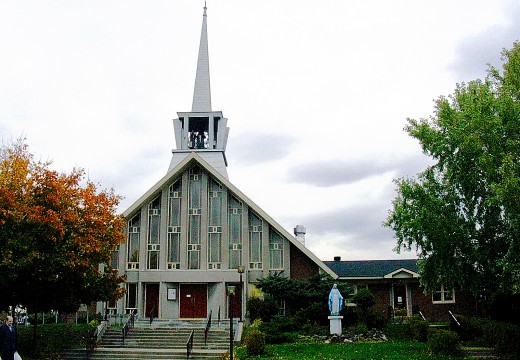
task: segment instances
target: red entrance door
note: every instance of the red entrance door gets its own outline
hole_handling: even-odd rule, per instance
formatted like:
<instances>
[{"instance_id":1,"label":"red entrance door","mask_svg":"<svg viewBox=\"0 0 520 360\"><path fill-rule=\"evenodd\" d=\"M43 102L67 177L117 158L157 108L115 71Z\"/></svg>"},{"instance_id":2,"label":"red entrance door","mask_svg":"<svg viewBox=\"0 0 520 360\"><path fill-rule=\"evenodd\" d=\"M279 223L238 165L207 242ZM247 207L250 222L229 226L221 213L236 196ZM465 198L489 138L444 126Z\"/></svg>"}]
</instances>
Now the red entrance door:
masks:
<instances>
[{"instance_id":1,"label":"red entrance door","mask_svg":"<svg viewBox=\"0 0 520 360\"><path fill-rule=\"evenodd\" d=\"M207 284L180 284L180 318L205 318L207 315Z\"/></svg>"},{"instance_id":2,"label":"red entrance door","mask_svg":"<svg viewBox=\"0 0 520 360\"><path fill-rule=\"evenodd\" d=\"M146 295L145 304L145 317L150 317L152 314L154 318L158 318L159 302L159 284L146 284L145 297Z\"/></svg>"},{"instance_id":3,"label":"red entrance door","mask_svg":"<svg viewBox=\"0 0 520 360\"><path fill-rule=\"evenodd\" d=\"M233 318L241 318L242 300L242 290L240 284L230 284L236 286L235 291L235 296L233 297L232 304L232 310ZM228 300L229 302L229 297Z\"/></svg>"}]
</instances>

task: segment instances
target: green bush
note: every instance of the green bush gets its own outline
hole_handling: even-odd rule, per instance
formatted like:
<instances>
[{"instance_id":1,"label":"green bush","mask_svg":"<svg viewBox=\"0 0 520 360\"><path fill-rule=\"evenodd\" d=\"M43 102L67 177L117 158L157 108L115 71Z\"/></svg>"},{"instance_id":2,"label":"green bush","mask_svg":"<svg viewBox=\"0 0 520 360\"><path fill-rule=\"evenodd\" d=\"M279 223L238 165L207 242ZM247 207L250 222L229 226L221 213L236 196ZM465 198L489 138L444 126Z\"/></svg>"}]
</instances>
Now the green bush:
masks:
<instances>
[{"instance_id":1,"label":"green bush","mask_svg":"<svg viewBox=\"0 0 520 360\"><path fill-rule=\"evenodd\" d=\"M329 325L328 317L329 315L329 310L325 303L312 303L307 307L296 312L294 316L298 319L298 323L302 325L310 323L315 324L325 325Z\"/></svg>"},{"instance_id":2,"label":"green bush","mask_svg":"<svg viewBox=\"0 0 520 360\"><path fill-rule=\"evenodd\" d=\"M495 352L503 358L517 359L520 358L520 326L513 324L484 319L480 319L480 325L482 328L483 335L482 337L485 345L495 348Z\"/></svg>"},{"instance_id":3,"label":"green bush","mask_svg":"<svg viewBox=\"0 0 520 360\"><path fill-rule=\"evenodd\" d=\"M428 339L429 323L426 321L416 317L409 318L406 324L409 328L410 334L411 334L413 339L417 341L423 342L427 342Z\"/></svg>"},{"instance_id":4,"label":"green bush","mask_svg":"<svg viewBox=\"0 0 520 360\"><path fill-rule=\"evenodd\" d=\"M278 306L275 300L271 296L267 296L263 299L256 297L248 298L247 304L247 308L249 313L249 317L251 321L258 319L265 321L269 321L274 316L278 313Z\"/></svg>"},{"instance_id":5,"label":"green bush","mask_svg":"<svg viewBox=\"0 0 520 360\"><path fill-rule=\"evenodd\" d=\"M277 344L282 343L293 342L297 336L295 333L300 329L300 325L297 318L289 316L282 316L278 315L273 317L271 321L267 322L262 322L259 326L259 330L265 333L266 337L266 342L270 344Z\"/></svg>"},{"instance_id":6,"label":"green bush","mask_svg":"<svg viewBox=\"0 0 520 360\"><path fill-rule=\"evenodd\" d=\"M383 313L369 309L366 314L365 318L365 322L368 328L371 329L375 329L382 330L385 326L387 323L387 318Z\"/></svg>"},{"instance_id":7,"label":"green bush","mask_svg":"<svg viewBox=\"0 0 520 360\"><path fill-rule=\"evenodd\" d=\"M414 340L414 336L411 332L410 326L406 323L388 323L385 328L385 333L391 340L398 341L407 341Z\"/></svg>"},{"instance_id":8,"label":"green bush","mask_svg":"<svg viewBox=\"0 0 520 360\"><path fill-rule=\"evenodd\" d=\"M447 330L434 330L429 333L427 344L429 351L434 355L443 355L460 356L462 353L459 343L459 337L457 333L453 331Z\"/></svg>"},{"instance_id":9,"label":"green bush","mask_svg":"<svg viewBox=\"0 0 520 360\"><path fill-rule=\"evenodd\" d=\"M365 323L358 323L357 325L353 327L353 331L355 335L363 335L367 333L369 329Z\"/></svg>"},{"instance_id":10,"label":"green bush","mask_svg":"<svg viewBox=\"0 0 520 360\"><path fill-rule=\"evenodd\" d=\"M456 332L459 336L461 341L468 341L478 339L482 337L483 333L482 323L481 319L471 317L467 317L463 315L455 315L456 318L460 325L457 325L454 321L450 321L450 329Z\"/></svg>"},{"instance_id":11,"label":"green bush","mask_svg":"<svg viewBox=\"0 0 520 360\"><path fill-rule=\"evenodd\" d=\"M247 350L247 354L251 356L264 354L265 350L266 338L265 334L256 328L252 328L247 331L245 338L245 341Z\"/></svg>"},{"instance_id":12,"label":"green bush","mask_svg":"<svg viewBox=\"0 0 520 360\"><path fill-rule=\"evenodd\" d=\"M358 291L354 296L354 302L364 310L368 309L374 305L375 303L375 298L371 292L366 288L363 288Z\"/></svg>"},{"instance_id":13,"label":"green bush","mask_svg":"<svg viewBox=\"0 0 520 360\"><path fill-rule=\"evenodd\" d=\"M47 359L53 354L60 354L66 349L85 346L85 340L90 333L95 329L87 324L78 325L72 324L46 324L37 326L37 335L35 345L33 342L33 325L29 326L18 326L18 348L21 355L31 355L36 358L43 359Z\"/></svg>"},{"instance_id":14,"label":"green bush","mask_svg":"<svg viewBox=\"0 0 520 360\"><path fill-rule=\"evenodd\" d=\"M520 358L520 326L509 323L501 322L489 319L473 317L467 317L460 315L455 315L461 326L451 324L451 328L457 332L462 341L468 341L475 345L486 346L494 348L496 353L503 358Z\"/></svg>"}]
</instances>

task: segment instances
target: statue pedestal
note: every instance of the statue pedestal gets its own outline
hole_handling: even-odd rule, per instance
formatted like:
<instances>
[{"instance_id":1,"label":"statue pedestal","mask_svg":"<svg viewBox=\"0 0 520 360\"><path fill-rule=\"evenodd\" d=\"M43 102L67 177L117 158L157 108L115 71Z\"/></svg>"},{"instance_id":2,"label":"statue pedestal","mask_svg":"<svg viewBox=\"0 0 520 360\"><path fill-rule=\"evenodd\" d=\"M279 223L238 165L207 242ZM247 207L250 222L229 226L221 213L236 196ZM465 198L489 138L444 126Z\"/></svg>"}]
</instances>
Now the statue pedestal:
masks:
<instances>
[{"instance_id":1,"label":"statue pedestal","mask_svg":"<svg viewBox=\"0 0 520 360\"><path fill-rule=\"evenodd\" d=\"M342 322L343 316L328 316L328 318L330 321L330 333L331 335L335 334L339 336L343 335L342 334Z\"/></svg>"}]
</instances>

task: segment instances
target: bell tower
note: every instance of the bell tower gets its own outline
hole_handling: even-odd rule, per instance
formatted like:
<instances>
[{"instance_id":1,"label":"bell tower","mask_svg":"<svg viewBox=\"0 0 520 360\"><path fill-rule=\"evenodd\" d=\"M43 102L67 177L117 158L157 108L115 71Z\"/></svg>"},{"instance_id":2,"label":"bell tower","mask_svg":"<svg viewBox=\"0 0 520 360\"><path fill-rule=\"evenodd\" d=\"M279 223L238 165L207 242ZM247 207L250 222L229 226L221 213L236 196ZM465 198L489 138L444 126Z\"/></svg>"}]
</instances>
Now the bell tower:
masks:
<instances>
[{"instance_id":1,"label":"bell tower","mask_svg":"<svg viewBox=\"0 0 520 360\"><path fill-rule=\"evenodd\" d=\"M172 150L172 158L168 171L172 169L186 157L189 153L196 152L206 161L224 176L228 178L226 167L227 163L225 152L229 130L227 126L227 120L220 111L212 111L209 68L209 61L207 27L207 9L205 4L204 10L195 82L191 112L177 112L178 118L173 120L176 144L176 149Z\"/></svg>"}]
</instances>

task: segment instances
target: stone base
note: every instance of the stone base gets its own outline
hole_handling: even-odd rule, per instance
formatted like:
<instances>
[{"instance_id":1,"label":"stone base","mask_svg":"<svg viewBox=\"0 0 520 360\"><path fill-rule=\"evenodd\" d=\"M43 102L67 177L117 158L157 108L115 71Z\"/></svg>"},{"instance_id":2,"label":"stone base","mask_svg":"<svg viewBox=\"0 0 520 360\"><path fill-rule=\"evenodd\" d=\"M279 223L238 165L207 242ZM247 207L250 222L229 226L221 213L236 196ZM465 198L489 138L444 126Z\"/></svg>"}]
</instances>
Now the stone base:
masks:
<instances>
[{"instance_id":1,"label":"stone base","mask_svg":"<svg viewBox=\"0 0 520 360\"><path fill-rule=\"evenodd\" d=\"M328 318L330 321L330 333L331 335L335 334L339 336L343 335L342 334L342 322L343 316L328 316Z\"/></svg>"}]
</instances>

